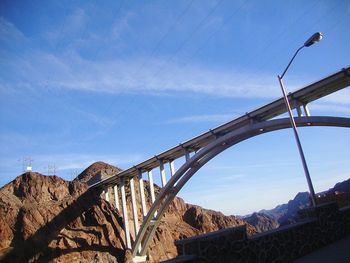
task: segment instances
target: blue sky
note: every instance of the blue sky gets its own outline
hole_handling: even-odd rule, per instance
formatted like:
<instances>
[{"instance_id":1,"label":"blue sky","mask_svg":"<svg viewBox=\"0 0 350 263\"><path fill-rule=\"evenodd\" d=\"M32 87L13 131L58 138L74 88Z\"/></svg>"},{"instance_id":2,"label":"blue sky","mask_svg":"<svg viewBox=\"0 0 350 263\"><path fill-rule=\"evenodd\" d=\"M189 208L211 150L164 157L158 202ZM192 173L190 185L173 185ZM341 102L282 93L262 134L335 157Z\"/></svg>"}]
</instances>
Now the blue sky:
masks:
<instances>
[{"instance_id":1,"label":"blue sky","mask_svg":"<svg viewBox=\"0 0 350 263\"><path fill-rule=\"evenodd\" d=\"M4 185L22 172L21 157L30 156L33 160L33 170L47 174L49 165L56 165L58 175L66 179L71 179L94 161L104 161L123 168L127 168L192 137L281 96L276 76L281 73L296 49L313 33L319 31L324 32L324 38L320 43L302 51L292 65L284 79L288 91L292 91L348 66L350 55L350 1L286 1L221 0L205 1L200 0L176 1L10 1L2 0L0 6L0 184ZM273 207L292 198L299 191L307 191L307 186L291 131L287 130L264 135L242 143L218 156L195 175L179 194L187 201L230 214L245 214L260 209ZM316 191L326 190L337 182L350 177L350 138L348 129L330 128L308 128L299 130ZM311 114L350 117L350 90L347 88L310 105Z\"/></svg>"}]
</instances>

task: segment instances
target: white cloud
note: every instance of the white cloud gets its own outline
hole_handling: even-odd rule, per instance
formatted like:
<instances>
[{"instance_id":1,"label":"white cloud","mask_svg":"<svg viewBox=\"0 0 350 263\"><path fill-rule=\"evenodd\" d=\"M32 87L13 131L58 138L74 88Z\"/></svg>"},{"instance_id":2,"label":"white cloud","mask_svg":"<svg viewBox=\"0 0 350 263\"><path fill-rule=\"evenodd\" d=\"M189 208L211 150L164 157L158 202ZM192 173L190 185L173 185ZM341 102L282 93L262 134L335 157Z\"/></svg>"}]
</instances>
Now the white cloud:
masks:
<instances>
[{"instance_id":1,"label":"white cloud","mask_svg":"<svg viewBox=\"0 0 350 263\"><path fill-rule=\"evenodd\" d=\"M313 111L332 112L349 114L350 112L350 107L348 106L341 105L337 104L325 103L320 103L318 104L313 104L311 107L312 111Z\"/></svg>"},{"instance_id":2,"label":"white cloud","mask_svg":"<svg viewBox=\"0 0 350 263\"><path fill-rule=\"evenodd\" d=\"M226 122L233 119L237 117L237 114L211 114L207 115L195 115L182 117L168 120L166 123L172 124L191 123L211 122Z\"/></svg>"},{"instance_id":3,"label":"white cloud","mask_svg":"<svg viewBox=\"0 0 350 263\"><path fill-rule=\"evenodd\" d=\"M348 87L331 94L312 103L310 106L311 111L319 111L328 113L335 112L333 113L349 114L350 112L350 90Z\"/></svg>"},{"instance_id":4,"label":"white cloud","mask_svg":"<svg viewBox=\"0 0 350 263\"><path fill-rule=\"evenodd\" d=\"M191 65L184 67L173 62L168 64L167 68L161 68L159 66L163 62L160 60L152 59L147 64L147 68L143 68L140 72L134 72L142 61L133 59L123 60L103 61L91 61L83 59L76 55L72 54L58 57L51 54L36 52L31 55L20 59L19 58L10 63L10 70L15 74L21 74L19 80L11 83L0 83L1 86L11 85L14 89L24 85L25 83L37 88L48 88L71 89L85 91L112 93L127 93L140 92L171 93L175 92L186 93L190 92L206 94L214 96L237 97L252 98L269 98L278 96L278 92L275 79L269 75L235 72L233 70L223 69L218 70L199 65ZM162 73L158 73L160 68ZM254 78L250 77L254 74ZM42 80L46 80L44 84Z\"/></svg>"},{"instance_id":5,"label":"white cloud","mask_svg":"<svg viewBox=\"0 0 350 263\"><path fill-rule=\"evenodd\" d=\"M112 38L117 39L126 31L131 29L129 24L131 19L135 17L136 15L132 12L127 12L126 14L122 16L117 18L113 23L111 30L111 34Z\"/></svg>"},{"instance_id":6,"label":"white cloud","mask_svg":"<svg viewBox=\"0 0 350 263\"><path fill-rule=\"evenodd\" d=\"M88 22L89 22L89 18L84 10L80 8L77 8L70 13L65 16L63 21L59 21L56 29L51 31L45 32L45 36L47 40L57 47L61 45L64 41L69 40L70 43L78 37L76 36L81 36L82 32L85 32L86 27Z\"/></svg>"},{"instance_id":7,"label":"white cloud","mask_svg":"<svg viewBox=\"0 0 350 263\"><path fill-rule=\"evenodd\" d=\"M321 99L320 101L325 102L341 105L350 105L350 91L349 87L344 89L343 89L329 95Z\"/></svg>"},{"instance_id":8,"label":"white cloud","mask_svg":"<svg viewBox=\"0 0 350 263\"><path fill-rule=\"evenodd\" d=\"M12 23L8 21L2 17L0 17L0 41L8 42L11 43L16 42L20 40L24 40L26 39L23 33Z\"/></svg>"}]
</instances>

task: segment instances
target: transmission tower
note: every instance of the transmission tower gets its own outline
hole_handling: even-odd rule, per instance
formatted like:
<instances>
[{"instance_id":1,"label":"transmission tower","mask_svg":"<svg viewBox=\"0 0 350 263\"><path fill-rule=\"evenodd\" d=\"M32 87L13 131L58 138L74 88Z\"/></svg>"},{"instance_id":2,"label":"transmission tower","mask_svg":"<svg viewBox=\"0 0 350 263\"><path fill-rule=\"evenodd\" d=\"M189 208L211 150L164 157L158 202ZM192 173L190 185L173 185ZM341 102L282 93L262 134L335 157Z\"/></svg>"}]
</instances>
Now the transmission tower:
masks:
<instances>
[{"instance_id":1,"label":"transmission tower","mask_svg":"<svg viewBox=\"0 0 350 263\"><path fill-rule=\"evenodd\" d=\"M50 164L46 167L48 168L48 173L46 174L51 175L56 175L56 173L57 169L55 164Z\"/></svg>"},{"instance_id":2,"label":"transmission tower","mask_svg":"<svg viewBox=\"0 0 350 263\"><path fill-rule=\"evenodd\" d=\"M29 156L27 157L23 157L19 160L22 162L22 172L25 173L23 172L28 172L32 171L32 164L34 160Z\"/></svg>"}]
</instances>

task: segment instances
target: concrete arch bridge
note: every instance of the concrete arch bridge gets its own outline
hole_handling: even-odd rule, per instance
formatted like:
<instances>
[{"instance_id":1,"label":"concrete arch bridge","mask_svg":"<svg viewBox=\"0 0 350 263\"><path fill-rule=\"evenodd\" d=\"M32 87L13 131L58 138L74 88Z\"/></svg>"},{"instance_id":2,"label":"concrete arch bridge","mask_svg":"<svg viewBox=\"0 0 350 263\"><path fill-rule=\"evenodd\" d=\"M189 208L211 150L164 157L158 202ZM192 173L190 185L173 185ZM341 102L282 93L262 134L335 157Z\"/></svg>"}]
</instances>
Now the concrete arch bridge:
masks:
<instances>
[{"instance_id":1,"label":"concrete arch bridge","mask_svg":"<svg viewBox=\"0 0 350 263\"><path fill-rule=\"evenodd\" d=\"M113 191L115 206L120 210L120 203L123 216L126 246L131 249L134 262L141 262L145 260L148 248L163 215L176 195L191 177L210 160L227 149L238 143L258 135L291 127L289 118L275 118L287 112L283 98L274 101L209 131L193 138L130 168L92 185L91 188L102 188L107 201L112 201L109 194ZM298 127L323 126L343 127L350 128L350 118L322 116L311 116L307 105L311 102L349 86L350 82L350 68L348 67L296 91L288 95L291 107L297 114L295 120ZM127 198L125 188L126 183L130 185L130 191L132 207L133 228L135 235L135 239L131 241L126 200ZM155 169L159 169L162 184L160 192L156 196L153 185L153 176L151 172ZM150 185L149 189L152 205L147 209L145 197L145 190L143 179L146 175ZM139 179L139 198L137 198L135 191L135 179ZM183 160L183 164L175 171L174 160ZM170 176L166 175L164 165L169 165ZM138 207L142 208L142 217L137 216Z\"/></svg>"}]
</instances>

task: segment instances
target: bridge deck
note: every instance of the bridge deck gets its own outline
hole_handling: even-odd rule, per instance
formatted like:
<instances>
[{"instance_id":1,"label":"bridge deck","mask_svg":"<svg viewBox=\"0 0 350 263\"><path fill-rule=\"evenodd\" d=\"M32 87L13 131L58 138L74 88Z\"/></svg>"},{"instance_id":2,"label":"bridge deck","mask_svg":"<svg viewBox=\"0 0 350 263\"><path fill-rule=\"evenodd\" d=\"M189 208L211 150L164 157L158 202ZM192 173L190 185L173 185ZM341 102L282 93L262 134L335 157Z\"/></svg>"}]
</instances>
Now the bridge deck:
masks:
<instances>
[{"instance_id":1,"label":"bridge deck","mask_svg":"<svg viewBox=\"0 0 350 263\"><path fill-rule=\"evenodd\" d=\"M168 162L184 156L186 151L191 152L195 151L207 145L215 139L217 135L223 135L231 131L244 126L248 124L252 121L262 121L271 119L286 112L286 108L282 96L281 98L255 110L248 112L244 115L233 120L208 131L166 151L163 152L137 165L108 178L93 185L90 187L107 186L112 185L117 183L120 177L126 177L131 178L138 175L139 170L143 171L148 171L160 166L159 165L159 161ZM336 91L344 88L350 85L350 67L341 70L329 76L291 93L288 95L290 100L292 109L309 103L320 98L328 95Z\"/></svg>"}]
</instances>

